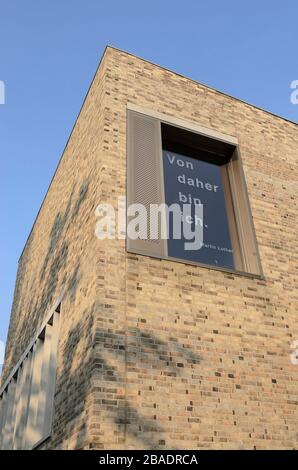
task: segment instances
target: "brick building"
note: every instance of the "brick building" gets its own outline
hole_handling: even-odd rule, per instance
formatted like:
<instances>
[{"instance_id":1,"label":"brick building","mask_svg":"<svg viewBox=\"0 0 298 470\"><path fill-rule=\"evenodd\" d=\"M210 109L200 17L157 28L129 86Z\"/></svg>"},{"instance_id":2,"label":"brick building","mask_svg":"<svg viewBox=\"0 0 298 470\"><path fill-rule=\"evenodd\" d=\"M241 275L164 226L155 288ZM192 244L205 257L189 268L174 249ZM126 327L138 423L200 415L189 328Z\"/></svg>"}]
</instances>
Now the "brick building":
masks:
<instances>
[{"instance_id":1,"label":"brick building","mask_svg":"<svg viewBox=\"0 0 298 470\"><path fill-rule=\"evenodd\" d=\"M128 449L144 448L151 449L253 449L296 448L298 443L297 404L298 367L290 361L291 345L298 338L297 301L296 197L298 129L296 124L122 51L107 47L68 141L56 172L20 258L2 377L0 429L1 448ZM197 180L198 191L205 189L209 198L222 182L223 203L217 236L225 231L230 235L224 257L205 259L182 258L181 246L171 247L162 241L111 239L100 240L95 236L96 208L100 202L117 208L119 196L127 196L129 202L158 202L171 200L171 167L161 166L160 150L169 150L168 163L177 162L180 167L176 182L186 183L186 171L192 171L196 150L208 173L211 164L220 179L218 184ZM192 193L184 186L178 191L181 199Z\"/></svg>"}]
</instances>

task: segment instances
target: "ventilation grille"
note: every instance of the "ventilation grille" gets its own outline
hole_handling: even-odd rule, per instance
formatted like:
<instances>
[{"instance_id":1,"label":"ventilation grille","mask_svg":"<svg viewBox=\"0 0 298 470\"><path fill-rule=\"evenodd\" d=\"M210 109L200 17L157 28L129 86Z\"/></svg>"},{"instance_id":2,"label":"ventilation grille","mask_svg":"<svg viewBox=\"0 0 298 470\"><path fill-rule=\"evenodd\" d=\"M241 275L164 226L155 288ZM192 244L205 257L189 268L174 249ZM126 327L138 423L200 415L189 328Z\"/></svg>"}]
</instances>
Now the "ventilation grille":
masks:
<instances>
[{"instance_id":1,"label":"ventilation grille","mask_svg":"<svg viewBox=\"0 0 298 470\"><path fill-rule=\"evenodd\" d=\"M127 248L136 251L143 251L154 256L162 255L164 242L161 238L161 228L159 222L157 239L150 239L150 204L160 204L163 202L162 181L161 139L160 130L160 124L159 120L130 111L128 113L128 155L127 162L128 166L127 197L127 202L128 206L133 203L141 204L146 208L147 240L127 240Z\"/></svg>"}]
</instances>

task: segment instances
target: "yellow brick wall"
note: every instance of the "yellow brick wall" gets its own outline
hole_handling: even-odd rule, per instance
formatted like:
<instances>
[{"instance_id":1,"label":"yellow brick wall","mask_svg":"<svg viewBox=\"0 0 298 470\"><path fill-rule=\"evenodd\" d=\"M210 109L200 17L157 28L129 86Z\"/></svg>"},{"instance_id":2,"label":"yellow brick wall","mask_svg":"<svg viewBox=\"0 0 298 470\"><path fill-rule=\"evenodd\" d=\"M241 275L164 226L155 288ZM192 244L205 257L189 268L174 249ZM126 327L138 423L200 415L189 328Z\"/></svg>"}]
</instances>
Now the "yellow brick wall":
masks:
<instances>
[{"instance_id":1,"label":"yellow brick wall","mask_svg":"<svg viewBox=\"0 0 298 470\"><path fill-rule=\"evenodd\" d=\"M298 337L297 312L296 196L298 132L296 125L119 50L108 48L95 78L21 260L4 370L5 376L42 320L47 308L65 286L66 291L62 314L53 436L45 447L82 448L208 448L269 449L298 447L297 404L298 367L290 363L290 343ZM126 253L124 240L97 240L94 234L96 205L105 201L117 207L117 196L125 195L126 175L126 111L128 102L238 137L265 280L249 278L234 274Z\"/></svg>"},{"instance_id":2,"label":"yellow brick wall","mask_svg":"<svg viewBox=\"0 0 298 470\"><path fill-rule=\"evenodd\" d=\"M25 349L55 302L65 289L65 294L62 302L60 340L59 344L53 437L47 444L48 447L74 448L88 446L89 440L87 427L90 406L92 350L95 332L94 323L96 308L96 291L97 287L95 251L97 246L97 240L94 235L94 212L98 202L101 180L101 173L103 142L103 120L105 60L103 58L65 149L60 163L19 262L19 270L9 329L2 383Z\"/></svg>"}]
</instances>

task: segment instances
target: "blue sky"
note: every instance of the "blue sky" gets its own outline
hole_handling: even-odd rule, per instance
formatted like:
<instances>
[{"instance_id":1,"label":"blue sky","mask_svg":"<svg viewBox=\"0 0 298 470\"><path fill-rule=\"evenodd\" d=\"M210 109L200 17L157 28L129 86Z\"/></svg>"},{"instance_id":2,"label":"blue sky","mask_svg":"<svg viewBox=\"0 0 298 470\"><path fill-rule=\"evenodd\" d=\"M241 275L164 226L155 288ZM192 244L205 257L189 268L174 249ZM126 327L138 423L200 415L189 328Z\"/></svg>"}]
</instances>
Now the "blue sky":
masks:
<instances>
[{"instance_id":1,"label":"blue sky","mask_svg":"<svg viewBox=\"0 0 298 470\"><path fill-rule=\"evenodd\" d=\"M290 103L290 83L298 78L298 0L271 1L202 0L137 0L58 0L0 0L0 80L4 81L6 89L6 104L0 106L0 152L1 164L0 205L1 216L0 237L0 340L5 341L8 325L18 259L101 56L107 44L113 45L287 118L297 122L298 106Z\"/></svg>"}]
</instances>

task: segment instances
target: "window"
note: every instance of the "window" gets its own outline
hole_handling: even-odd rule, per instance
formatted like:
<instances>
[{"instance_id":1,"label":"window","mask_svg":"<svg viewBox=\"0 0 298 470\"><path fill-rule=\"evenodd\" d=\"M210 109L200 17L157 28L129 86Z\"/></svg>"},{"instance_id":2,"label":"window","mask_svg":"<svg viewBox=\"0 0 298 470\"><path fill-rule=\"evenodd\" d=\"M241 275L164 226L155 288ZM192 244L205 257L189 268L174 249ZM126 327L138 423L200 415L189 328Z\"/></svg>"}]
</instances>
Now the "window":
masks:
<instances>
[{"instance_id":1,"label":"window","mask_svg":"<svg viewBox=\"0 0 298 470\"><path fill-rule=\"evenodd\" d=\"M146 235L132 236L129 229L127 235L127 250L136 253L231 271L252 274L261 277L261 267L237 140L233 137L225 135L163 115L142 110L132 105L128 111L127 184L127 209L133 204L140 204L146 208L146 214L138 215L139 225L146 225ZM202 244L194 249L186 249L188 238L184 233L183 222L187 222L193 234L201 228L202 234ZM162 204L168 208L167 214L160 212L156 232L157 236L153 237L151 229L153 221L152 207ZM174 204L180 208L180 228L176 234L177 222L171 209ZM128 210L127 223L128 229L134 215L132 211ZM183 211L187 204L190 212L186 217ZM202 207L202 212L197 216L196 208ZM163 224L167 226L167 236L164 235Z\"/></svg>"},{"instance_id":2,"label":"window","mask_svg":"<svg viewBox=\"0 0 298 470\"><path fill-rule=\"evenodd\" d=\"M0 449L4 450L15 449L31 449L50 436L51 432L54 401L59 326L60 304L54 309L36 337L31 343L1 389L0 394Z\"/></svg>"}]
</instances>

